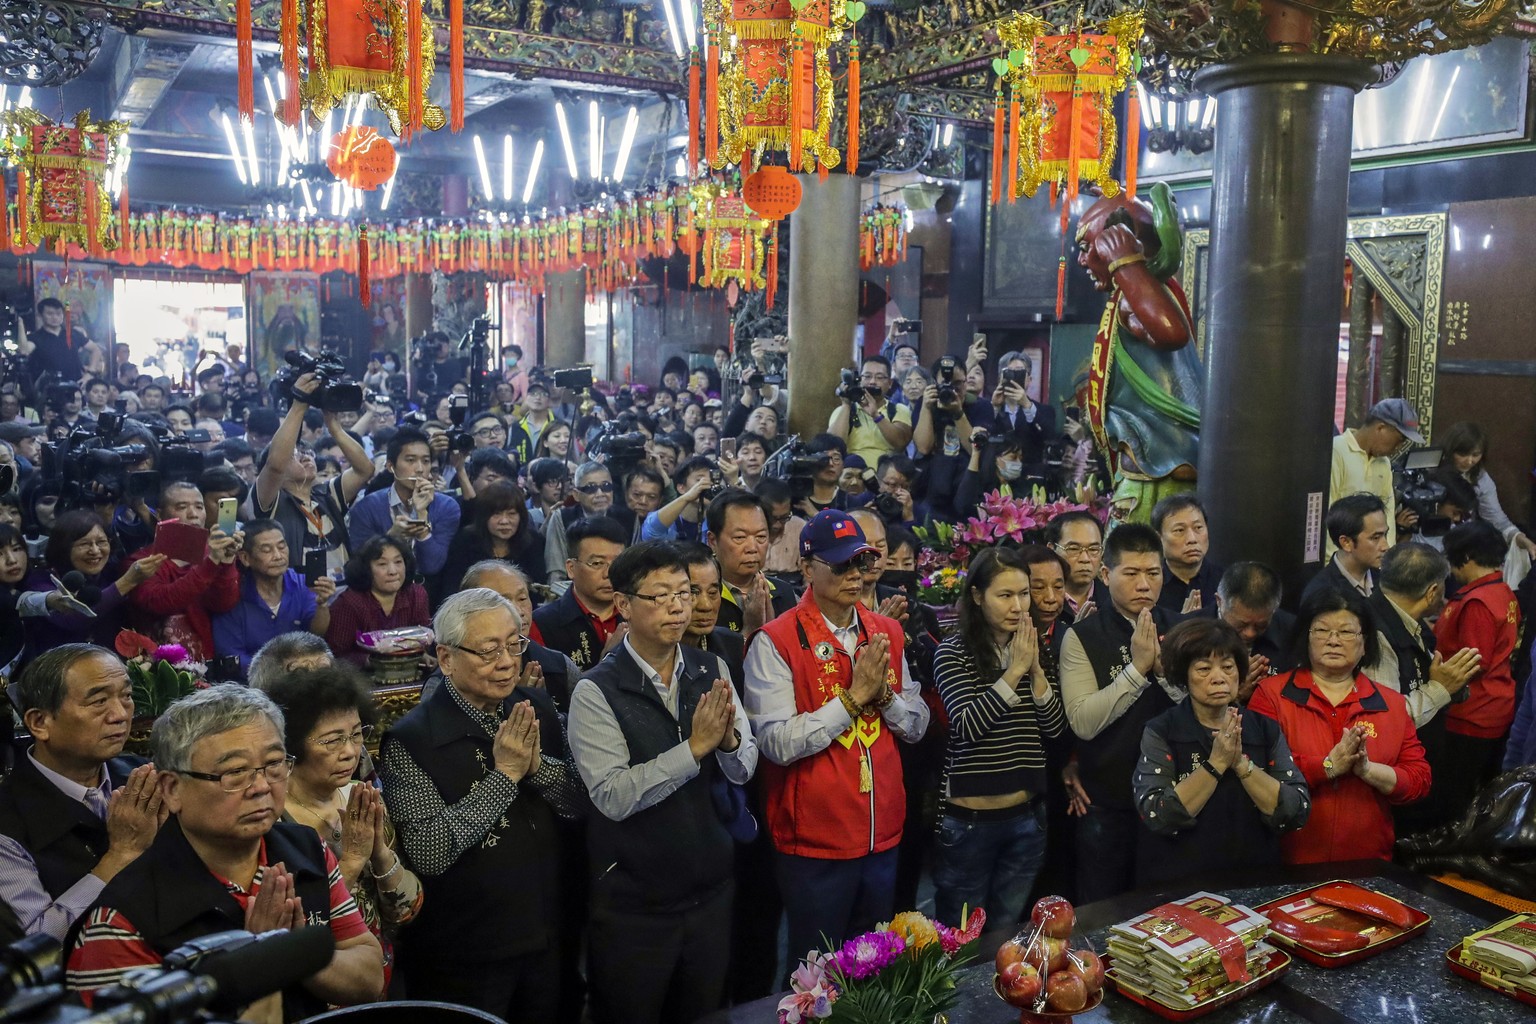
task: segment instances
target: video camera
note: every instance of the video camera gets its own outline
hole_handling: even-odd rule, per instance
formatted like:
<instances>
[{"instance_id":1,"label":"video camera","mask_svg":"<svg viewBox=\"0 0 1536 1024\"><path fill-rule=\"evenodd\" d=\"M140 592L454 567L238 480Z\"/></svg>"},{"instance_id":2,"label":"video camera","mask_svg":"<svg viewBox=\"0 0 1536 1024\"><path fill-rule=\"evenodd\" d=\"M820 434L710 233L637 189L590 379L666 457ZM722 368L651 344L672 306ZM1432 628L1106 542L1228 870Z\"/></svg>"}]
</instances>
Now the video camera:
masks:
<instances>
[{"instance_id":1,"label":"video camera","mask_svg":"<svg viewBox=\"0 0 1536 1024\"><path fill-rule=\"evenodd\" d=\"M791 435L784 446L764 464L764 475L784 480L789 486L792 502L797 503L812 496L815 484L815 477L830 464L830 455L824 452L812 453L797 435Z\"/></svg>"},{"instance_id":2,"label":"video camera","mask_svg":"<svg viewBox=\"0 0 1536 1024\"><path fill-rule=\"evenodd\" d=\"M475 439L465 428L470 402L469 395L455 394L449 398L449 414L451 426L447 433L450 453L468 453L475 448Z\"/></svg>"},{"instance_id":3,"label":"video camera","mask_svg":"<svg viewBox=\"0 0 1536 1024\"><path fill-rule=\"evenodd\" d=\"M554 371L550 381L555 388L563 389L573 394L590 389L594 381L591 365L583 365Z\"/></svg>"},{"instance_id":4,"label":"video camera","mask_svg":"<svg viewBox=\"0 0 1536 1024\"><path fill-rule=\"evenodd\" d=\"M363 407L364 395L362 386L349 378L343 361L338 353L327 349L315 355L299 350L288 350L283 356L286 365L280 369L272 384L274 397L280 403L283 399L304 402L327 413L357 412ZM307 373L315 375L319 386L313 394L307 396L294 391L294 386L299 376Z\"/></svg>"},{"instance_id":5,"label":"video camera","mask_svg":"<svg viewBox=\"0 0 1536 1024\"><path fill-rule=\"evenodd\" d=\"M893 334L904 335L921 332L922 326L922 321L911 319L901 318L893 321L892 328Z\"/></svg>"},{"instance_id":6,"label":"video camera","mask_svg":"<svg viewBox=\"0 0 1536 1024\"><path fill-rule=\"evenodd\" d=\"M589 451L607 466L617 485L622 486L621 480L647 458L647 436L638 430L626 429L627 424L616 420L605 424L589 445ZM569 371L557 371L557 375ZM587 372L590 379L590 368Z\"/></svg>"},{"instance_id":7,"label":"video camera","mask_svg":"<svg viewBox=\"0 0 1536 1024\"><path fill-rule=\"evenodd\" d=\"M1412 511L1419 517L1414 529L1422 536L1431 537L1445 536L1454 524L1451 519L1440 514L1440 507L1447 497L1446 485L1431 478L1432 474L1443 462L1443 448L1415 448L1405 454L1400 464L1394 466L1394 489L1398 506Z\"/></svg>"},{"instance_id":8,"label":"video camera","mask_svg":"<svg viewBox=\"0 0 1536 1024\"><path fill-rule=\"evenodd\" d=\"M835 392L836 397L857 406L861 403L865 394L872 390L862 385L859 373L853 369L843 368L840 374L840 383Z\"/></svg>"}]
</instances>

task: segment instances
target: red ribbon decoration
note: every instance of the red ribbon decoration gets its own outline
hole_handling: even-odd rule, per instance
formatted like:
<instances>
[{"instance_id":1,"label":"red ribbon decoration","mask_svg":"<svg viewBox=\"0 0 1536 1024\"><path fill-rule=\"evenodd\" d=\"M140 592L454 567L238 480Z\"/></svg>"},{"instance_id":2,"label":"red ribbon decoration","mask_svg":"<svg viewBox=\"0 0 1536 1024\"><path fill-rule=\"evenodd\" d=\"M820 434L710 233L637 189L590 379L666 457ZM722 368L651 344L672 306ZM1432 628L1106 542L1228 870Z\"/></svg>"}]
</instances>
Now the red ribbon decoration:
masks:
<instances>
[{"instance_id":1,"label":"red ribbon decoration","mask_svg":"<svg viewBox=\"0 0 1536 1024\"><path fill-rule=\"evenodd\" d=\"M1228 980L1235 983L1244 983L1252 979L1246 967L1247 951L1241 939L1229 929L1185 906L1170 903L1153 908L1150 913L1175 923L1197 937L1209 943L1219 956Z\"/></svg>"}]
</instances>

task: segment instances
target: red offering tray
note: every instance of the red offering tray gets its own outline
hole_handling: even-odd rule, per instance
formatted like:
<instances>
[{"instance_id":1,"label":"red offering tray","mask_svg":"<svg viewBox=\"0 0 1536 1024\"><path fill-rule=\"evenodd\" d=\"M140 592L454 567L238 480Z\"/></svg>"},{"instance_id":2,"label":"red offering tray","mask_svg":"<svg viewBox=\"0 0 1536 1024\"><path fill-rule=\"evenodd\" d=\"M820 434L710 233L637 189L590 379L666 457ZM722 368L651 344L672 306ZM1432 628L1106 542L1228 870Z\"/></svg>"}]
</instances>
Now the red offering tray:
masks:
<instances>
[{"instance_id":1,"label":"red offering tray","mask_svg":"<svg viewBox=\"0 0 1536 1024\"><path fill-rule=\"evenodd\" d=\"M1108 982L1113 982L1115 990L1120 996L1168 1020L1181 1022L1193 1020L1237 1001L1277 981L1288 969L1293 959L1284 951L1275 950L1248 983L1191 1007L1177 1007L1166 1004L1153 997L1143 996L1126 988L1122 988L1113 972L1113 957L1107 953L1102 956Z\"/></svg>"},{"instance_id":2,"label":"red offering tray","mask_svg":"<svg viewBox=\"0 0 1536 1024\"><path fill-rule=\"evenodd\" d=\"M1490 990L1503 994L1531 1006L1536 1007L1536 995L1525 991L1511 984L1484 975L1475 968L1463 963L1460 958L1463 946L1459 943L1446 952L1445 957L1448 965L1452 972Z\"/></svg>"},{"instance_id":3,"label":"red offering tray","mask_svg":"<svg viewBox=\"0 0 1536 1024\"><path fill-rule=\"evenodd\" d=\"M1350 965L1402 944L1427 929L1431 921L1430 915L1383 894L1346 880L1336 880L1315 885L1254 907L1256 911L1267 916L1272 910L1283 910L1307 923L1369 936L1369 944L1357 950L1335 953L1318 950L1271 929L1269 942L1286 947L1307 962L1326 969ZM1358 912L1317 903L1308 895L1321 887L1345 884L1360 889L1378 899L1389 900L1402 906L1414 921L1406 930Z\"/></svg>"}]
</instances>

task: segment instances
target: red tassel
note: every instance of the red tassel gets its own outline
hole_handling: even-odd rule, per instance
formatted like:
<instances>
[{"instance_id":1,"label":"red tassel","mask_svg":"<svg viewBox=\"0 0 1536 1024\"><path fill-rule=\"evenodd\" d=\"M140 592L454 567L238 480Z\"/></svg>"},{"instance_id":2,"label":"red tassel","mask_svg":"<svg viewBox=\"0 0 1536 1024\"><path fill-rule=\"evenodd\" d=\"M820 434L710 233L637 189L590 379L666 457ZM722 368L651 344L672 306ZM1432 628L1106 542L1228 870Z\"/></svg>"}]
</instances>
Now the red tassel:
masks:
<instances>
[{"instance_id":1,"label":"red tassel","mask_svg":"<svg viewBox=\"0 0 1536 1024\"><path fill-rule=\"evenodd\" d=\"M1126 115L1124 173L1127 198L1134 199L1136 195L1141 121L1139 110L1139 92L1137 82L1133 79L1127 96Z\"/></svg>"},{"instance_id":2,"label":"red tassel","mask_svg":"<svg viewBox=\"0 0 1536 1024\"><path fill-rule=\"evenodd\" d=\"M1066 186L1066 198L1069 203L1077 198L1079 185L1081 146L1080 136L1082 120L1082 107L1084 102L1080 79L1074 79L1071 101L1070 134L1068 152L1068 162Z\"/></svg>"},{"instance_id":3,"label":"red tassel","mask_svg":"<svg viewBox=\"0 0 1536 1024\"><path fill-rule=\"evenodd\" d=\"M408 115L405 133L406 140L412 139L415 133L421 130L424 118L423 71L423 44L422 5L421 0L408 0L407 11L407 41Z\"/></svg>"},{"instance_id":4,"label":"red tassel","mask_svg":"<svg viewBox=\"0 0 1536 1024\"><path fill-rule=\"evenodd\" d=\"M240 116L250 122L254 117L254 72L252 18L251 0L235 0L237 51L237 105Z\"/></svg>"},{"instance_id":5,"label":"red tassel","mask_svg":"<svg viewBox=\"0 0 1536 1024\"><path fill-rule=\"evenodd\" d=\"M1015 192L1018 173L1020 121L1021 117L1020 105L1016 91L1010 89L1010 123L1007 162L1007 179L1008 183L1007 198L1008 203L1013 204L1016 200Z\"/></svg>"},{"instance_id":6,"label":"red tassel","mask_svg":"<svg viewBox=\"0 0 1536 1024\"><path fill-rule=\"evenodd\" d=\"M300 13L298 0L283 0L280 24L280 38L281 58L285 95L281 105L281 120L288 126L297 127L302 107L299 56Z\"/></svg>"},{"instance_id":7,"label":"red tassel","mask_svg":"<svg viewBox=\"0 0 1536 1024\"><path fill-rule=\"evenodd\" d=\"M1002 90L1002 82L1000 78L996 87L992 145L991 188L991 201L994 206L1002 203L1004 154L1004 126L1005 112Z\"/></svg>"},{"instance_id":8,"label":"red tassel","mask_svg":"<svg viewBox=\"0 0 1536 1024\"><path fill-rule=\"evenodd\" d=\"M777 223L770 230L769 246L766 264L766 304L768 309L772 310L775 306L775 302L778 285L778 264Z\"/></svg>"},{"instance_id":9,"label":"red tassel","mask_svg":"<svg viewBox=\"0 0 1536 1024\"><path fill-rule=\"evenodd\" d=\"M713 168L718 157L718 106L719 40L718 35L711 35L709 39L706 86L705 113L705 158L708 165Z\"/></svg>"},{"instance_id":10,"label":"red tassel","mask_svg":"<svg viewBox=\"0 0 1536 1024\"><path fill-rule=\"evenodd\" d=\"M365 224L359 230L357 243L358 279L359 295L362 307L367 310L371 305L371 290L369 278L369 267L370 259L368 235L368 229Z\"/></svg>"},{"instance_id":11,"label":"red tassel","mask_svg":"<svg viewBox=\"0 0 1536 1024\"><path fill-rule=\"evenodd\" d=\"M9 202L5 175L0 171L0 250L10 248L10 215Z\"/></svg>"},{"instance_id":12,"label":"red tassel","mask_svg":"<svg viewBox=\"0 0 1536 1024\"><path fill-rule=\"evenodd\" d=\"M802 115L804 84L804 49L797 29L792 43L793 47L791 66L790 101L791 105L790 134L788 153L791 172L798 173L803 169L802 158Z\"/></svg>"},{"instance_id":13,"label":"red tassel","mask_svg":"<svg viewBox=\"0 0 1536 1024\"><path fill-rule=\"evenodd\" d=\"M96 180L92 179L87 181L85 202L86 208L86 244L84 248L92 254L97 254L100 249L99 235L100 221L100 200L99 187Z\"/></svg>"},{"instance_id":14,"label":"red tassel","mask_svg":"<svg viewBox=\"0 0 1536 1024\"><path fill-rule=\"evenodd\" d=\"M120 220L119 235L119 251L125 251L130 244L131 234L129 192L125 179L120 187L119 202L119 216Z\"/></svg>"},{"instance_id":15,"label":"red tassel","mask_svg":"<svg viewBox=\"0 0 1536 1024\"><path fill-rule=\"evenodd\" d=\"M700 84L701 70L699 54L695 48L691 55L688 75L689 115L688 128L689 132L688 145L689 179L698 173L700 126L702 112L700 108Z\"/></svg>"},{"instance_id":16,"label":"red tassel","mask_svg":"<svg viewBox=\"0 0 1536 1024\"><path fill-rule=\"evenodd\" d=\"M848 130L847 149L847 172L852 174L857 172L859 162L860 122L860 66L858 42L855 35L852 44L848 75L847 121Z\"/></svg>"},{"instance_id":17,"label":"red tassel","mask_svg":"<svg viewBox=\"0 0 1536 1024\"><path fill-rule=\"evenodd\" d=\"M1055 309L1055 318L1058 322L1062 319L1064 311L1064 302L1066 281L1067 263L1066 256L1061 256L1058 261L1057 290Z\"/></svg>"},{"instance_id":18,"label":"red tassel","mask_svg":"<svg viewBox=\"0 0 1536 1024\"><path fill-rule=\"evenodd\" d=\"M450 42L450 130L455 133L461 132L464 124L464 33L463 0L449 0Z\"/></svg>"}]
</instances>

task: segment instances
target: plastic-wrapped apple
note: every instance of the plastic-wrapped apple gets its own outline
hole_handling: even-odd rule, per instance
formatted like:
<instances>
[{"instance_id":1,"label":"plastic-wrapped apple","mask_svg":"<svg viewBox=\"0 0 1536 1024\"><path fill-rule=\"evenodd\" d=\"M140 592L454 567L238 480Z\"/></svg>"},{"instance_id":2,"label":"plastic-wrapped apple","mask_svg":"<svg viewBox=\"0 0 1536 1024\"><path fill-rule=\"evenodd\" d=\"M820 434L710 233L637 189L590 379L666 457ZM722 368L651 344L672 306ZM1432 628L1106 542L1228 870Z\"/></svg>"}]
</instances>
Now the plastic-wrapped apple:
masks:
<instances>
[{"instance_id":1,"label":"plastic-wrapped apple","mask_svg":"<svg viewBox=\"0 0 1536 1024\"><path fill-rule=\"evenodd\" d=\"M1076 923L1074 906L1062 896L1044 896L1034 904L1030 919L1045 935L1062 940L1070 938Z\"/></svg>"},{"instance_id":2,"label":"plastic-wrapped apple","mask_svg":"<svg viewBox=\"0 0 1536 1024\"><path fill-rule=\"evenodd\" d=\"M1064 970L1076 975L1083 980L1089 999L1102 990L1104 975L1102 962L1092 949L1068 950Z\"/></svg>"},{"instance_id":3,"label":"plastic-wrapped apple","mask_svg":"<svg viewBox=\"0 0 1536 1024\"><path fill-rule=\"evenodd\" d=\"M1000 947L995 958L995 969L1000 976L1009 965L1024 961L1026 954L1026 944L1016 937L1003 943Z\"/></svg>"},{"instance_id":4,"label":"plastic-wrapped apple","mask_svg":"<svg viewBox=\"0 0 1536 1024\"><path fill-rule=\"evenodd\" d=\"M1024 961L1030 964L1044 976L1063 969L1066 965L1068 939L1040 936L1029 945L1024 956Z\"/></svg>"},{"instance_id":5,"label":"plastic-wrapped apple","mask_svg":"<svg viewBox=\"0 0 1536 1024\"><path fill-rule=\"evenodd\" d=\"M1084 980L1079 974L1069 970L1059 970L1049 975L1045 982L1046 1004L1049 1010L1060 1013L1074 1013L1082 1010L1087 1004L1089 996Z\"/></svg>"},{"instance_id":6,"label":"plastic-wrapped apple","mask_svg":"<svg viewBox=\"0 0 1536 1024\"><path fill-rule=\"evenodd\" d=\"M995 981L995 989L1000 998L1012 1006L1023 1008L1032 1006L1042 990L1044 983L1039 973L1031 966L1022 962L1016 962L1009 965L999 973Z\"/></svg>"}]
</instances>

